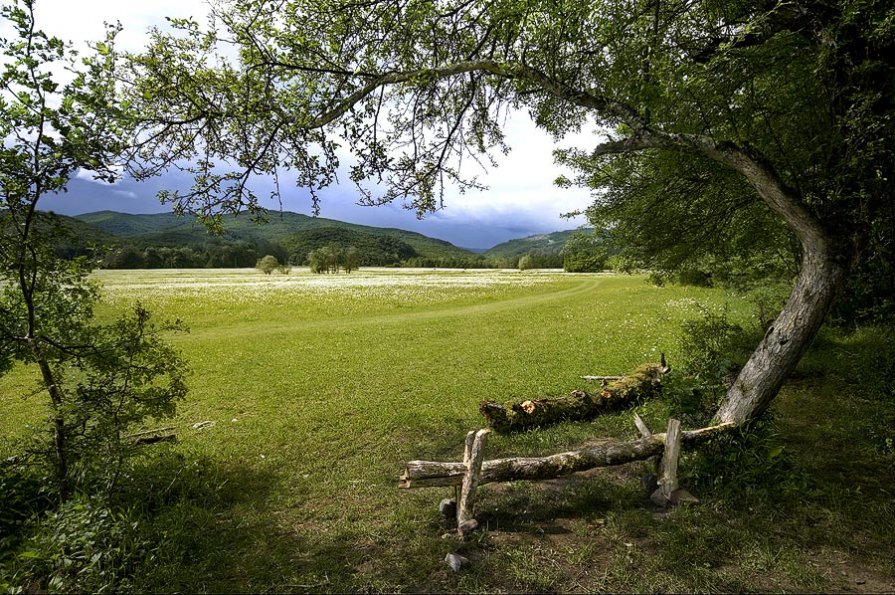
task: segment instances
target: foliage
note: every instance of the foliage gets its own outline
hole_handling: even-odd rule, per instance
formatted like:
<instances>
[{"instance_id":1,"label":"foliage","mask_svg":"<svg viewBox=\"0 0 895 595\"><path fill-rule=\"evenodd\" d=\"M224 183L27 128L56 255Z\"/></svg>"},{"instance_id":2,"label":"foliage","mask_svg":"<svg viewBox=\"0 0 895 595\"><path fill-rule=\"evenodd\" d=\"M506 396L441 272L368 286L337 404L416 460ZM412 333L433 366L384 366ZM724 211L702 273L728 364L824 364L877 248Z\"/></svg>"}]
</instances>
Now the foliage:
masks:
<instances>
[{"instance_id":1,"label":"foliage","mask_svg":"<svg viewBox=\"0 0 895 595\"><path fill-rule=\"evenodd\" d=\"M341 265L342 257L342 249L340 245L334 244L330 244L314 250L308 253L307 259L311 271L315 273L337 273Z\"/></svg>"},{"instance_id":2,"label":"foliage","mask_svg":"<svg viewBox=\"0 0 895 595\"><path fill-rule=\"evenodd\" d=\"M517 267L521 270L553 268L562 268L563 262L563 256L558 252L543 250L536 250L521 256L518 260Z\"/></svg>"},{"instance_id":3,"label":"foliage","mask_svg":"<svg viewBox=\"0 0 895 595\"><path fill-rule=\"evenodd\" d=\"M698 379L717 382L729 372L742 366L758 339L740 325L730 321L728 313L702 310L700 317L685 321L682 325L682 333L680 349L684 357L683 363L686 370Z\"/></svg>"},{"instance_id":4,"label":"foliage","mask_svg":"<svg viewBox=\"0 0 895 595\"><path fill-rule=\"evenodd\" d=\"M450 256L434 258L430 257L412 257L402 263L402 266L419 268L442 268L465 269L489 269L498 268L498 263L490 259L487 259L480 255L470 255L466 256Z\"/></svg>"},{"instance_id":5,"label":"foliage","mask_svg":"<svg viewBox=\"0 0 895 595\"><path fill-rule=\"evenodd\" d=\"M256 262L255 267L259 270L268 275L281 266L276 257L272 255L267 255Z\"/></svg>"},{"instance_id":6,"label":"foliage","mask_svg":"<svg viewBox=\"0 0 895 595\"><path fill-rule=\"evenodd\" d=\"M395 265L419 255L415 249L404 241L391 236L369 233L338 227L325 227L301 231L284 237L279 240L288 252L290 261L296 264L309 264L308 255L313 251L329 245L337 244L345 246L353 246L357 249L358 266L384 266Z\"/></svg>"},{"instance_id":7,"label":"foliage","mask_svg":"<svg viewBox=\"0 0 895 595\"><path fill-rule=\"evenodd\" d=\"M342 255L342 266L346 273L350 273L359 268L361 261L361 254L357 247L351 245L345 249Z\"/></svg>"},{"instance_id":8,"label":"foliage","mask_svg":"<svg viewBox=\"0 0 895 595\"><path fill-rule=\"evenodd\" d=\"M158 547L141 535L139 523L126 511L117 511L100 499L77 497L40 517L36 516L27 528L27 537L15 552L15 560L7 563L11 593L25 593L39 590L56 593L111 592L132 591L136 570Z\"/></svg>"},{"instance_id":9,"label":"foliage","mask_svg":"<svg viewBox=\"0 0 895 595\"><path fill-rule=\"evenodd\" d=\"M259 254L271 254L279 260L286 261L287 251L279 245L265 240L245 241L240 240L232 241L206 238L203 244L181 244L174 240L173 246L157 245L145 245L143 241L130 242L122 244L118 241L106 248L100 266L107 269L174 268L244 268L253 267L260 258Z\"/></svg>"},{"instance_id":10,"label":"foliage","mask_svg":"<svg viewBox=\"0 0 895 595\"><path fill-rule=\"evenodd\" d=\"M638 267L653 269L662 280L704 286L716 283L741 288L770 279L790 278L796 271L798 262L798 246L782 221L754 197L754 191L734 172L722 169L708 159L675 153L621 155L597 170L589 172L588 183L599 184L605 191L587 211L591 223L602 228L610 227L609 240L625 259L636 262ZM576 161L575 165L582 168L595 167L591 162Z\"/></svg>"},{"instance_id":11,"label":"foliage","mask_svg":"<svg viewBox=\"0 0 895 595\"><path fill-rule=\"evenodd\" d=\"M602 237L593 233L586 234L578 232L568 238L562 251L563 259L563 268L569 272L601 272L605 267L609 252Z\"/></svg>"}]
</instances>

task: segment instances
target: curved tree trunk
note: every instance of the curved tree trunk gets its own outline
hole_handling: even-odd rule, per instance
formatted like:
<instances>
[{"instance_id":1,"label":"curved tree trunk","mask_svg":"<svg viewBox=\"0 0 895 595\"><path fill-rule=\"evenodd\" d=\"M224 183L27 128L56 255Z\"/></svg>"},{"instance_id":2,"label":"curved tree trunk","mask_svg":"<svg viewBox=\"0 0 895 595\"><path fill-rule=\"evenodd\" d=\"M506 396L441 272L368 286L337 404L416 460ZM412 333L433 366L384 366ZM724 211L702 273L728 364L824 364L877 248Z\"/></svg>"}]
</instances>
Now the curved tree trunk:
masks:
<instances>
[{"instance_id":1,"label":"curved tree trunk","mask_svg":"<svg viewBox=\"0 0 895 595\"><path fill-rule=\"evenodd\" d=\"M804 247L801 269L792 292L781 312L766 333L729 390L715 417L716 422L744 423L764 411L777 394L783 382L796 366L823 323L835 298L845 283L847 268L845 255L837 251L830 241L823 239Z\"/></svg>"},{"instance_id":2,"label":"curved tree trunk","mask_svg":"<svg viewBox=\"0 0 895 595\"><path fill-rule=\"evenodd\" d=\"M707 136L681 134L642 130L639 134L617 141L606 142L596 148L593 155L630 152L656 148L697 152L740 173L753 187L769 208L782 218L799 240L803 250L800 271L793 290L784 307L740 373L715 416L715 421L742 424L764 411L777 394L784 380L793 370L817 333L845 282L850 258L844 243L811 212L797 191L784 183L768 160L753 148L729 142L719 142Z\"/></svg>"}]
</instances>

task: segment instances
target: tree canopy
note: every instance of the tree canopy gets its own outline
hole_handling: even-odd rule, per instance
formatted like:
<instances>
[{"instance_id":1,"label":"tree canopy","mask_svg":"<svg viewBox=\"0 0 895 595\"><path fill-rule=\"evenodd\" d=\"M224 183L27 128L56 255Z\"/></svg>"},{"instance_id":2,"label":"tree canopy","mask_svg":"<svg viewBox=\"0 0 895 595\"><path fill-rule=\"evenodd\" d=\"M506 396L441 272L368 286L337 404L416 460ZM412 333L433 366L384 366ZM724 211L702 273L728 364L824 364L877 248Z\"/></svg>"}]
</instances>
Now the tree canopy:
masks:
<instances>
[{"instance_id":1,"label":"tree canopy","mask_svg":"<svg viewBox=\"0 0 895 595\"><path fill-rule=\"evenodd\" d=\"M238 0L217 5L210 28L191 21L173 21L174 33L156 31L149 49L134 60L132 101L145 112L140 156L151 170L178 159L190 162L197 181L190 192L166 195L180 209L206 214L258 206L251 177L290 169L313 194L335 181L339 165L337 147L346 145L353 157L348 173L369 205L398 200L421 214L441 207L445 187L478 188L474 167L505 147L501 125L508 110L528 110L537 125L556 137L598 125L592 146L562 151L558 157L581 172L575 182L597 189L590 217L609 222L648 251L671 246L671 256L789 250L800 272L788 304L741 373L718 417L740 422L765 408L824 320L851 267L892 254L893 104L895 100L895 15L890 4L873 0L733 2L666 0L612 0L573 2L375 0L364 2Z\"/></svg>"}]
</instances>

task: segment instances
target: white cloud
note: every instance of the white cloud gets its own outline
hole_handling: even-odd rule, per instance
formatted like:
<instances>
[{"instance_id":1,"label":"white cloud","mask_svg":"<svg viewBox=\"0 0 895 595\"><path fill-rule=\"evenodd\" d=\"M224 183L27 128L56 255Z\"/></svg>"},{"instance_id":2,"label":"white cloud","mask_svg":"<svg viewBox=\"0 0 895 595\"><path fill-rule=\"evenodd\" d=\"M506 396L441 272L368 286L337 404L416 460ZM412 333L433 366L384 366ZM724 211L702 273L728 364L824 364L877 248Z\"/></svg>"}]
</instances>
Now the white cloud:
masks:
<instances>
[{"instance_id":1,"label":"white cloud","mask_svg":"<svg viewBox=\"0 0 895 595\"><path fill-rule=\"evenodd\" d=\"M111 186L115 184L100 179L97 179L94 172L86 169L80 168L75 176L76 179L87 181L106 186Z\"/></svg>"},{"instance_id":2,"label":"white cloud","mask_svg":"<svg viewBox=\"0 0 895 595\"><path fill-rule=\"evenodd\" d=\"M94 171L82 168L79 169L75 176L76 179L87 181L105 186L114 186L120 183L121 179L120 177L113 182L109 182L105 180L97 178ZM117 176L123 175L124 167L116 165L111 168L115 171Z\"/></svg>"},{"instance_id":3,"label":"white cloud","mask_svg":"<svg viewBox=\"0 0 895 595\"><path fill-rule=\"evenodd\" d=\"M154 0L147 2L104 0L37 0L35 10L38 26L49 34L78 43L100 40L104 35L104 22L122 24L123 30L118 40L120 50L135 51L141 49L147 41L147 29L152 26L161 26L165 24L165 17L192 17L203 24L208 11L208 3L204 0Z\"/></svg>"},{"instance_id":4,"label":"white cloud","mask_svg":"<svg viewBox=\"0 0 895 595\"><path fill-rule=\"evenodd\" d=\"M508 120L505 127L506 141L512 150L507 156L497 155L498 166L479 177L479 181L488 186L488 190L481 192L472 191L464 194L454 191L445 197L446 208L437 216L448 220L483 221L494 222L503 219L524 220L531 224L540 224L543 228L570 227L584 223L582 217L571 221L560 218L562 214L585 209L592 201L590 191L580 188L561 189L552 183L561 174L569 172L554 164L553 150L558 147L578 146L586 149L599 143L603 137L588 126L580 133L571 135L556 144L545 131L537 128L526 113L516 112Z\"/></svg>"}]
</instances>

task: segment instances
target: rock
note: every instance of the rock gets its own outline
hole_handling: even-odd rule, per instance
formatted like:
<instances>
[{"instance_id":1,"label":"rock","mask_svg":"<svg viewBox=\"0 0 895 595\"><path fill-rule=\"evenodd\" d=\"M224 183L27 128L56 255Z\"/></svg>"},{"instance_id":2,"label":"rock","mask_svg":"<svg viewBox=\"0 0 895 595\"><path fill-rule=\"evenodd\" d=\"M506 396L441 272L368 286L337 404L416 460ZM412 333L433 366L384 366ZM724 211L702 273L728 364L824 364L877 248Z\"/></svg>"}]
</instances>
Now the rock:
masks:
<instances>
[{"instance_id":1,"label":"rock","mask_svg":"<svg viewBox=\"0 0 895 595\"><path fill-rule=\"evenodd\" d=\"M466 558L457 554L452 553L448 553L445 557L445 562L450 566L453 571L458 572L464 567L468 565L470 561Z\"/></svg>"},{"instance_id":2,"label":"rock","mask_svg":"<svg viewBox=\"0 0 895 595\"><path fill-rule=\"evenodd\" d=\"M458 532L461 539L465 539L468 535L475 531L479 527L479 523L474 519L469 520L465 521L458 526Z\"/></svg>"},{"instance_id":3,"label":"rock","mask_svg":"<svg viewBox=\"0 0 895 595\"><path fill-rule=\"evenodd\" d=\"M666 508L669 504L669 500L666 499L661 487L659 487L654 490L650 496L650 499L653 504L662 508Z\"/></svg>"},{"instance_id":4,"label":"rock","mask_svg":"<svg viewBox=\"0 0 895 595\"><path fill-rule=\"evenodd\" d=\"M671 504L698 503L699 499L693 495L687 490L683 488L679 488L671 494Z\"/></svg>"},{"instance_id":5,"label":"rock","mask_svg":"<svg viewBox=\"0 0 895 595\"><path fill-rule=\"evenodd\" d=\"M451 522L456 522L457 506L455 499L445 498L439 502L439 512L446 521Z\"/></svg>"},{"instance_id":6,"label":"rock","mask_svg":"<svg viewBox=\"0 0 895 595\"><path fill-rule=\"evenodd\" d=\"M641 478L641 482L646 496L650 498L658 487L657 478L654 473L648 473Z\"/></svg>"}]
</instances>

